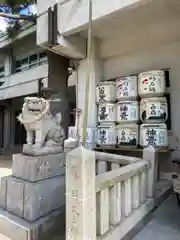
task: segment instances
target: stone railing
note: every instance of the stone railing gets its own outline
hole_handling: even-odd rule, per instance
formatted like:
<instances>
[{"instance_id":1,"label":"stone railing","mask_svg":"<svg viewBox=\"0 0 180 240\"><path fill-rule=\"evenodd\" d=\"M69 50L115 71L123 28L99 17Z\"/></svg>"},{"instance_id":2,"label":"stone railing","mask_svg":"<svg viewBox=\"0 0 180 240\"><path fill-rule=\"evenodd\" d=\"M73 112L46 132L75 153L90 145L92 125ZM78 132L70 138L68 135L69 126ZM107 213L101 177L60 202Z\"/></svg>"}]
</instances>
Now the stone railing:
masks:
<instances>
[{"instance_id":1,"label":"stone railing","mask_svg":"<svg viewBox=\"0 0 180 240\"><path fill-rule=\"evenodd\" d=\"M66 240L90 240L101 239L110 240L108 239L118 240L122 238L148 213L149 199L153 198L155 193L156 173L156 157L155 150L151 147L144 150L142 159L90 151L80 147L67 154L66 169Z\"/></svg>"}]
</instances>

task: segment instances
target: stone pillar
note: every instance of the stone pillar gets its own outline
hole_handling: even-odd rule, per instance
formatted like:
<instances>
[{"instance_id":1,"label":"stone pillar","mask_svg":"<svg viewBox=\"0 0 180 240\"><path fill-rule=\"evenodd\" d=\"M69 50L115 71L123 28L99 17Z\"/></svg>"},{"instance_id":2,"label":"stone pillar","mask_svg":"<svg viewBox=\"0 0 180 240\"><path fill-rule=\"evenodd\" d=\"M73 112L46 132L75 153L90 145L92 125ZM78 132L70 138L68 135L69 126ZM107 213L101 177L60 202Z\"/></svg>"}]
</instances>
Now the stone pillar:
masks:
<instances>
[{"instance_id":1,"label":"stone pillar","mask_svg":"<svg viewBox=\"0 0 180 240\"><path fill-rule=\"evenodd\" d=\"M15 133L16 121L18 121L16 118L15 110L12 110L11 113L11 126L10 124L11 128L11 132L10 141L11 146L15 145Z\"/></svg>"},{"instance_id":2,"label":"stone pillar","mask_svg":"<svg viewBox=\"0 0 180 240\"><path fill-rule=\"evenodd\" d=\"M5 57L5 67L4 65L5 76L7 76L11 74L11 62L10 57L11 56L7 55Z\"/></svg>"},{"instance_id":3,"label":"stone pillar","mask_svg":"<svg viewBox=\"0 0 180 240\"><path fill-rule=\"evenodd\" d=\"M7 107L4 111L4 144L3 142L4 148L10 147L11 143L11 112Z\"/></svg>"},{"instance_id":4,"label":"stone pillar","mask_svg":"<svg viewBox=\"0 0 180 240\"><path fill-rule=\"evenodd\" d=\"M157 170L158 163L157 152L155 148L151 146L149 146L143 150L143 159L148 161L150 167L148 171L148 184L147 193L147 197L151 197L149 198L155 197L155 191L157 180Z\"/></svg>"},{"instance_id":5,"label":"stone pillar","mask_svg":"<svg viewBox=\"0 0 180 240\"><path fill-rule=\"evenodd\" d=\"M15 60L13 55L13 51L11 48L6 52L5 59L5 67L4 65L5 69L5 76L7 76L13 73L14 72Z\"/></svg>"},{"instance_id":6,"label":"stone pillar","mask_svg":"<svg viewBox=\"0 0 180 240\"><path fill-rule=\"evenodd\" d=\"M78 239L79 240L85 240L87 239L96 240L96 201L95 178L95 153L82 147L78 147L67 154L66 161L66 240Z\"/></svg>"},{"instance_id":7,"label":"stone pillar","mask_svg":"<svg viewBox=\"0 0 180 240\"><path fill-rule=\"evenodd\" d=\"M93 38L92 43L92 61L90 78L89 95L89 104L88 113L87 128L92 128L96 127L97 123L97 118L96 99L96 85L100 82L98 81L103 80L102 67L102 62L99 58L99 41L97 38ZM83 109L82 110L82 120L84 117L84 111L85 97L85 93L87 74L87 69L88 65L87 63L87 59L80 60L80 64L78 70L78 85L76 90L78 93L78 99L77 108ZM92 143L90 140L89 148L91 148ZM82 127L83 125L83 119L82 121Z\"/></svg>"},{"instance_id":8,"label":"stone pillar","mask_svg":"<svg viewBox=\"0 0 180 240\"><path fill-rule=\"evenodd\" d=\"M62 124L61 124L65 131L67 137L68 128L70 119L70 115L68 97L68 72L69 60L66 58L49 51L47 52L49 69L48 76L48 87L53 89L53 90L57 92L57 94L54 94L54 98L59 99L59 101L51 103L51 110L52 114L54 114L58 112L61 112L62 116Z\"/></svg>"}]
</instances>

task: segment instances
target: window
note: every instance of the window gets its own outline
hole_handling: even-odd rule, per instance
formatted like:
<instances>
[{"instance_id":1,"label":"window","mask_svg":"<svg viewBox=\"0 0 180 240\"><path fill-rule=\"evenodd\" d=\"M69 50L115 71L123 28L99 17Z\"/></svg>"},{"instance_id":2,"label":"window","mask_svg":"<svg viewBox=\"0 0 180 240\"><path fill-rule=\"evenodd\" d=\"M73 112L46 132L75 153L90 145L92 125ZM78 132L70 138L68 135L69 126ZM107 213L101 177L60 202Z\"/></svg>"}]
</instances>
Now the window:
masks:
<instances>
[{"instance_id":1,"label":"window","mask_svg":"<svg viewBox=\"0 0 180 240\"><path fill-rule=\"evenodd\" d=\"M20 72L21 70L21 61L16 61L16 72Z\"/></svg>"},{"instance_id":2,"label":"window","mask_svg":"<svg viewBox=\"0 0 180 240\"><path fill-rule=\"evenodd\" d=\"M3 78L5 76L4 67L0 67L0 78Z\"/></svg>"},{"instance_id":3,"label":"window","mask_svg":"<svg viewBox=\"0 0 180 240\"><path fill-rule=\"evenodd\" d=\"M29 67L29 58L28 57L26 58L21 60L21 69L23 70L27 70Z\"/></svg>"},{"instance_id":4,"label":"window","mask_svg":"<svg viewBox=\"0 0 180 240\"><path fill-rule=\"evenodd\" d=\"M0 78L5 78L4 77L5 75L5 71L4 66L2 67L0 67ZM5 82L0 79L0 85L1 87L4 83ZM5 79L3 79L3 80L4 80Z\"/></svg>"},{"instance_id":5,"label":"window","mask_svg":"<svg viewBox=\"0 0 180 240\"><path fill-rule=\"evenodd\" d=\"M30 56L29 65L30 68L34 66L38 65L38 56L39 55L35 54Z\"/></svg>"},{"instance_id":6,"label":"window","mask_svg":"<svg viewBox=\"0 0 180 240\"><path fill-rule=\"evenodd\" d=\"M24 59L16 61L16 72L19 72L27 70L29 67L29 59L28 58L24 58Z\"/></svg>"},{"instance_id":7,"label":"window","mask_svg":"<svg viewBox=\"0 0 180 240\"><path fill-rule=\"evenodd\" d=\"M19 72L24 71L30 68L43 64L47 62L47 57L45 52L41 52L41 53L34 54L20 60L17 60L16 63L16 73Z\"/></svg>"},{"instance_id":8,"label":"window","mask_svg":"<svg viewBox=\"0 0 180 240\"><path fill-rule=\"evenodd\" d=\"M43 52L39 54L39 63L40 65L46 62L47 62L47 56L45 52Z\"/></svg>"}]
</instances>

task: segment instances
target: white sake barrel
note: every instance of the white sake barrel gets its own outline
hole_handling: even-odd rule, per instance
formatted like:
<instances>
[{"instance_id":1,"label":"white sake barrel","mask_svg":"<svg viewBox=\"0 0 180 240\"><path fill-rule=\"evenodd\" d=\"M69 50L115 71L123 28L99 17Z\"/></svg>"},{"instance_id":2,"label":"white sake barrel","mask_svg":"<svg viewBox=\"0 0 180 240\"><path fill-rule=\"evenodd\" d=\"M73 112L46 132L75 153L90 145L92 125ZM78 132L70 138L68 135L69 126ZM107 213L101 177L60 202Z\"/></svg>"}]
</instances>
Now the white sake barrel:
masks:
<instances>
[{"instance_id":1,"label":"white sake barrel","mask_svg":"<svg viewBox=\"0 0 180 240\"><path fill-rule=\"evenodd\" d=\"M116 144L116 128L115 124L103 124L99 126L98 127L98 135L97 144L100 146L115 146Z\"/></svg>"},{"instance_id":2,"label":"white sake barrel","mask_svg":"<svg viewBox=\"0 0 180 240\"><path fill-rule=\"evenodd\" d=\"M116 98L118 101L127 100L134 100L136 99L138 95L137 86L137 76L128 76L126 77L118 78L116 81Z\"/></svg>"},{"instance_id":3,"label":"white sake barrel","mask_svg":"<svg viewBox=\"0 0 180 240\"><path fill-rule=\"evenodd\" d=\"M103 81L105 82L101 82L98 86L97 84L96 91L96 102L98 103L115 102L116 100L116 86L115 82L111 81Z\"/></svg>"},{"instance_id":4,"label":"white sake barrel","mask_svg":"<svg viewBox=\"0 0 180 240\"><path fill-rule=\"evenodd\" d=\"M107 103L103 104L99 104L98 109L98 121L99 123L110 122L115 122L116 120L116 104L110 103ZM90 112L89 114L91 114Z\"/></svg>"},{"instance_id":5,"label":"white sake barrel","mask_svg":"<svg viewBox=\"0 0 180 240\"><path fill-rule=\"evenodd\" d=\"M88 127L86 130L86 143L97 143L97 128L95 127L91 127L93 128ZM83 139L83 128L81 128L80 135L80 143L82 143Z\"/></svg>"},{"instance_id":6,"label":"white sake barrel","mask_svg":"<svg viewBox=\"0 0 180 240\"><path fill-rule=\"evenodd\" d=\"M167 148L168 146L168 135L167 128L166 124L162 123L163 124L142 124L140 127L140 144L142 147L146 147L151 145L152 146L156 148Z\"/></svg>"},{"instance_id":7,"label":"white sake barrel","mask_svg":"<svg viewBox=\"0 0 180 240\"><path fill-rule=\"evenodd\" d=\"M168 110L167 99L164 97L157 97L155 98L147 98L141 99L140 104L140 118L143 123L165 123L168 117Z\"/></svg>"},{"instance_id":8,"label":"white sake barrel","mask_svg":"<svg viewBox=\"0 0 180 240\"><path fill-rule=\"evenodd\" d=\"M139 102L137 101L121 101L116 104L116 121L119 123L135 123L139 121Z\"/></svg>"},{"instance_id":9,"label":"white sake barrel","mask_svg":"<svg viewBox=\"0 0 180 240\"><path fill-rule=\"evenodd\" d=\"M118 124L116 130L117 137L117 141L118 147L137 147L137 146L139 143L139 126L136 124L128 124L130 125Z\"/></svg>"},{"instance_id":10,"label":"white sake barrel","mask_svg":"<svg viewBox=\"0 0 180 240\"><path fill-rule=\"evenodd\" d=\"M164 95L166 86L165 79L165 72L163 71L147 71L149 72L144 72L139 74L138 79L138 87L139 95L142 97L147 97L162 96Z\"/></svg>"}]
</instances>

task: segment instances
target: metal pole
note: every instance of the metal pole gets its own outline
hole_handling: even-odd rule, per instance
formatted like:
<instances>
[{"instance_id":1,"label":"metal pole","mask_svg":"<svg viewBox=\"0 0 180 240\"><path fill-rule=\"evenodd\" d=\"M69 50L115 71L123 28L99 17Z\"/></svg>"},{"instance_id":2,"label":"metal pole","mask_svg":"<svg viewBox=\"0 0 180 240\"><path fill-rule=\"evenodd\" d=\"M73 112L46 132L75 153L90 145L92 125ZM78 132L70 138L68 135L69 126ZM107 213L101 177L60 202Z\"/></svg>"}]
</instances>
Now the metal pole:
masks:
<instances>
[{"instance_id":1,"label":"metal pole","mask_svg":"<svg viewBox=\"0 0 180 240\"><path fill-rule=\"evenodd\" d=\"M84 147L86 142L87 126L88 112L89 94L89 86L91 70L91 65L92 55L91 57L92 49L92 0L89 0L89 19L88 36L88 41L87 58L88 63L87 76L86 82L85 95L85 100L84 113L84 117L83 134L83 139L82 143Z\"/></svg>"}]
</instances>

